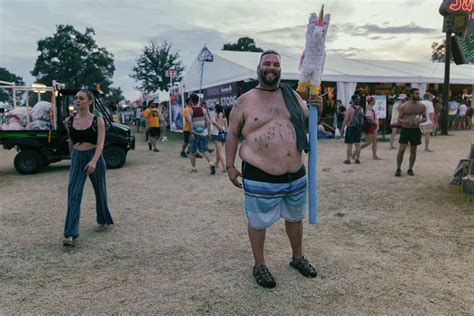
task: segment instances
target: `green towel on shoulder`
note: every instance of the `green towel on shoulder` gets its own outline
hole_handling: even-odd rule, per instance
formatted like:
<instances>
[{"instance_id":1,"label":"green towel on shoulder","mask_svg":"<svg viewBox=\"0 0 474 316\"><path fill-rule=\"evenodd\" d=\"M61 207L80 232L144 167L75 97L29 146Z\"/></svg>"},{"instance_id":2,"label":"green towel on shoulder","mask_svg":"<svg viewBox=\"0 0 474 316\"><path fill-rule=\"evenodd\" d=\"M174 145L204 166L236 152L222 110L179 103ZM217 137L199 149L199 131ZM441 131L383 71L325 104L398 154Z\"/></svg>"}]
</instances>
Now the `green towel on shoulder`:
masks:
<instances>
[{"instance_id":1,"label":"green towel on shoulder","mask_svg":"<svg viewBox=\"0 0 474 316\"><path fill-rule=\"evenodd\" d=\"M297 145L297 149L300 151L304 150L306 153L309 149L309 144L307 139L306 126L306 119L302 110L300 106L297 98L293 89L284 83L280 83L280 87L282 90L283 97L287 108L290 114L292 123L293 123L296 133Z\"/></svg>"}]
</instances>

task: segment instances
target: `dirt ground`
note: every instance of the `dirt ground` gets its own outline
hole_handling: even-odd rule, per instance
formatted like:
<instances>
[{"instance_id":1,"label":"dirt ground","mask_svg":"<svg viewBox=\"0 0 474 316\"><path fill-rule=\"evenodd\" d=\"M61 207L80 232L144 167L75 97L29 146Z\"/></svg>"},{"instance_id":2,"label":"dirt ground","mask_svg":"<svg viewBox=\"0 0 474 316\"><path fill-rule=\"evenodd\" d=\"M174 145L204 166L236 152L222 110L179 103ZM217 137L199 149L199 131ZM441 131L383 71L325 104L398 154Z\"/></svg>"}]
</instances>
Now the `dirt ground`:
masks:
<instances>
[{"instance_id":1,"label":"dirt ground","mask_svg":"<svg viewBox=\"0 0 474 316\"><path fill-rule=\"evenodd\" d=\"M288 266L291 252L282 221L267 231L266 262L277 281L277 288L270 290L258 287L251 274L253 260L246 230L242 191L232 186L225 174L210 175L204 160L198 160L198 173L191 175L189 160L179 157L180 139L159 144L160 153L149 152L141 134L138 138L136 151L130 152L125 167L107 172L109 206L116 225L103 233L95 233L95 202L92 186L87 182L82 207L81 233L76 249L64 249L61 244L66 207L69 160L54 164L35 175L21 176L13 169L14 151L0 150L0 314L139 313L167 314L171 313L264 314L457 314L474 315L474 196L461 193L460 187L447 185L458 160L465 157L474 138L474 131L457 131L448 136L432 138L433 153L425 153L419 148L414 178L406 176L407 155L403 166L404 176L394 178L396 150L388 150L388 143L379 143L382 160L373 161L369 149L362 152L362 165L343 165L344 147L341 139L320 141L318 164L319 225L304 224L304 253L318 270L317 279L306 279Z\"/></svg>"}]
</instances>

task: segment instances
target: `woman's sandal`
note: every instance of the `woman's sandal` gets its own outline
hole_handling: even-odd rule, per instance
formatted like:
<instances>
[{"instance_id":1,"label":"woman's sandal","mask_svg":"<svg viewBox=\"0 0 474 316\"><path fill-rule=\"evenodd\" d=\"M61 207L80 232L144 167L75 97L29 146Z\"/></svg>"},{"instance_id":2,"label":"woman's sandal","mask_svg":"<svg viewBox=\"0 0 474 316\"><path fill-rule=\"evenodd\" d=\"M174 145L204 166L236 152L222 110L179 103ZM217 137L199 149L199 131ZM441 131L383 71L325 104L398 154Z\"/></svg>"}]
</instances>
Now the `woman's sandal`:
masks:
<instances>
[{"instance_id":1,"label":"woman's sandal","mask_svg":"<svg viewBox=\"0 0 474 316\"><path fill-rule=\"evenodd\" d=\"M266 266L263 264L261 265L253 268L253 274L257 283L258 284L263 287L268 288L274 288L276 285L275 279L273 277Z\"/></svg>"}]
</instances>

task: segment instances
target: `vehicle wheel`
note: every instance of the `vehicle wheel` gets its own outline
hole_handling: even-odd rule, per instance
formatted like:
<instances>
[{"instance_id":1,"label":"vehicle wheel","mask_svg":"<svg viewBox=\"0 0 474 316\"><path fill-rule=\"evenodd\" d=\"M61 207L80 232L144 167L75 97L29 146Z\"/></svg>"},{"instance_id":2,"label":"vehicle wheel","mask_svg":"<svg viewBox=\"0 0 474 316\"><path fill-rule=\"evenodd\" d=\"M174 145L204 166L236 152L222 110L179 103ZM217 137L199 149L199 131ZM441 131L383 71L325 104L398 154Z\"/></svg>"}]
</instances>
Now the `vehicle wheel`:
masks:
<instances>
[{"instance_id":1,"label":"vehicle wheel","mask_svg":"<svg viewBox=\"0 0 474 316\"><path fill-rule=\"evenodd\" d=\"M126 160L126 153L122 148L115 146L110 146L103 149L103 156L105 160L108 169L112 169L119 168L123 166Z\"/></svg>"},{"instance_id":2,"label":"vehicle wheel","mask_svg":"<svg viewBox=\"0 0 474 316\"><path fill-rule=\"evenodd\" d=\"M40 153L34 150L22 150L15 156L14 163L15 169L21 174L33 174L38 172L43 165L43 158Z\"/></svg>"}]
</instances>

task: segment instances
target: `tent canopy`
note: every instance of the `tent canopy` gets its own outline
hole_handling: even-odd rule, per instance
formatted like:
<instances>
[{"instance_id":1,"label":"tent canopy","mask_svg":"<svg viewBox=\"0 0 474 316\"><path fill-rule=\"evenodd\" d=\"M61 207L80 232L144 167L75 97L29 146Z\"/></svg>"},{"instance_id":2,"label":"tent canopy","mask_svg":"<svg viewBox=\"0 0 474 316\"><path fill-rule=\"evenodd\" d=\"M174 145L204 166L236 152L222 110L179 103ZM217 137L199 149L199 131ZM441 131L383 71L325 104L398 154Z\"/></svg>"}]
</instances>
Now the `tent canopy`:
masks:
<instances>
[{"instance_id":1,"label":"tent canopy","mask_svg":"<svg viewBox=\"0 0 474 316\"><path fill-rule=\"evenodd\" d=\"M322 81L345 83L370 83L374 82L422 84L444 82L444 63L379 60L351 59L336 55L327 55ZM202 81L202 89L249 79L253 80L257 79L256 70L261 53L230 51L219 51L214 53L214 61L204 63ZM458 65L452 64L450 70L450 83L474 85L474 65ZM201 66L197 57L186 73L181 83L185 91L199 91L201 78ZM299 56L281 55L282 79L287 80L299 80L299 75L298 67L299 63Z\"/></svg>"}]
</instances>

